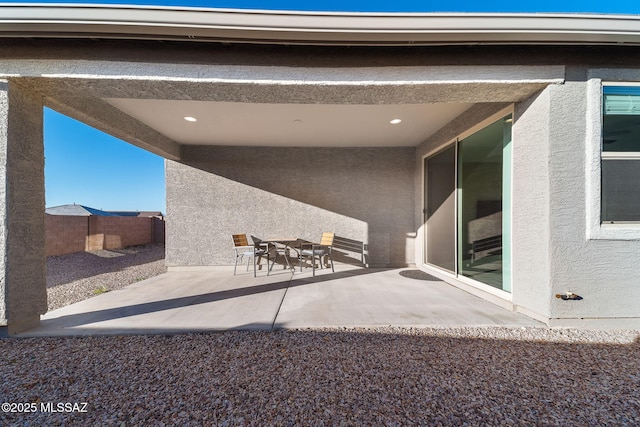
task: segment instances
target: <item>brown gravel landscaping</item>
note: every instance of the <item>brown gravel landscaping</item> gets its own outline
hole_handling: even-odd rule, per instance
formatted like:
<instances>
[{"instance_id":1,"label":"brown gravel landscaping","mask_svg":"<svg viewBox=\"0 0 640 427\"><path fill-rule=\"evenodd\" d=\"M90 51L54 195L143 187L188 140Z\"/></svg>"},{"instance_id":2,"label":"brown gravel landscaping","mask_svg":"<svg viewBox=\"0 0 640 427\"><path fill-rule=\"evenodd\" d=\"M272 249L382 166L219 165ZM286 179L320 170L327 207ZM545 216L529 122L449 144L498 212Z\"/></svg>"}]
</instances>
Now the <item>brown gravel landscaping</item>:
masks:
<instances>
[{"instance_id":1,"label":"brown gravel landscaping","mask_svg":"<svg viewBox=\"0 0 640 427\"><path fill-rule=\"evenodd\" d=\"M298 330L287 331L108 337L0 339L2 358L0 393L3 402L34 403L34 413L0 413L0 425L201 426L488 426L640 426L640 342L636 331L601 332L538 328L386 328L368 329ZM86 412L67 413L47 411L48 405L64 402L86 404Z\"/></svg>"},{"instance_id":2,"label":"brown gravel landscaping","mask_svg":"<svg viewBox=\"0 0 640 427\"><path fill-rule=\"evenodd\" d=\"M50 311L94 296L100 293L120 289L138 281L146 279L166 272L164 260L164 244L150 244L145 246L137 246L120 249L104 250L88 252L81 252L47 258L47 285L48 307Z\"/></svg>"}]
</instances>

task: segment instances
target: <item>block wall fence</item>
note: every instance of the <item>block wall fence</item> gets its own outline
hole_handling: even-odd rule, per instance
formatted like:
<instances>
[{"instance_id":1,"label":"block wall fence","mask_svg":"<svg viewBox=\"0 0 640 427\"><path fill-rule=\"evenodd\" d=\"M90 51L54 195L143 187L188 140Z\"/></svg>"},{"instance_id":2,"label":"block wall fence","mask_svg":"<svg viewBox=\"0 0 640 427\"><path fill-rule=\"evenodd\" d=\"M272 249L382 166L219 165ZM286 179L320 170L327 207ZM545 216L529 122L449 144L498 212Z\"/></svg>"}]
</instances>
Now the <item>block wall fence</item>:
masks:
<instances>
[{"instance_id":1,"label":"block wall fence","mask_svg":"<svg viewBox=\"0 0 640 427\"><path fill-rule=\"evenodd\" d=\"M66 216L45 214L46 242L45 256L62 255L77 252L107 249L115 249L130 246L164 242L164 219L155 217L125 217L93 216Z\"/></svg>"}]
</instances>

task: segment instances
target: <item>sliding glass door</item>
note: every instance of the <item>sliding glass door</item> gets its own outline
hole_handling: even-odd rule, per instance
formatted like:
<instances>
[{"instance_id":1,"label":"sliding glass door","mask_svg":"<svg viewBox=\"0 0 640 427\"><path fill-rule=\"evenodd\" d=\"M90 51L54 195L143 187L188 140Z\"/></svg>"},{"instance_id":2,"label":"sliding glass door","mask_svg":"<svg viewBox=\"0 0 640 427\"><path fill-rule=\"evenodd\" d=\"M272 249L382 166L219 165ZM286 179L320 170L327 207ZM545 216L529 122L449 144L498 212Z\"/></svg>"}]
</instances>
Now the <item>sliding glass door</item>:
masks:
<instances>
[{"instance_id":1,"label":"sliding glass door","mask_svg":"<svg viewBox=\"0 0 640 427\"><path fill-rule=\"evenodd\" d=\"M456 155L455 144L431 157L425 159L425 197L426 205L424 210L426 227L429 231L426 235L426 261L431 264L450 271L454 271L456 262L455 251L455 234L456 230L455 209L455 202L456 187L455 183L456 171Z\"/></svg>"},{"instance_id":2,"label":"sliding glass door","mask_svg":"<svg viewBox=\"0 0 640 427\"><path fill-rule=\"evenodd\" d=\"M511 115L508 115L461 139L449 148L425 160L425 192L426 262L501 290L510 291L510 259L511 153Z\"/></svg>"}]
</instances>

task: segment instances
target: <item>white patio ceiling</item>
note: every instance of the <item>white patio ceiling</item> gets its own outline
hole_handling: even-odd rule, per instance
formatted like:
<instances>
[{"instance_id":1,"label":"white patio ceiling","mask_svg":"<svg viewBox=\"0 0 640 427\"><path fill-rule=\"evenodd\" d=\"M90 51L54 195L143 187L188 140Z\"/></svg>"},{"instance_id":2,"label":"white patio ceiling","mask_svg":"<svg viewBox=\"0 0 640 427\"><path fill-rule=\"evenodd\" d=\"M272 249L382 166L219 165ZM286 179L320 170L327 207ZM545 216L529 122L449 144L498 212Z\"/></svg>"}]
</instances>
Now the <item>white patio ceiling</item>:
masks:
<instances>
[{"instance_id":1,"label":"white patio ceiling","mask_svg":"<svg viewBox=\"0 0 640 427\"><path fill-rule=\"evenodd\" d=\"M398 105L339 105L317 104L280 104L178 100L167 100L110 98L105 101L160 133L177 142L186 145L299 146L337 147L416 146L472 105L467 103L410 104ZM183 117L193 117L198 121L187 121ZM401 123L391 124L392 119L400 119Z\"/></svg>"}]
</instances>

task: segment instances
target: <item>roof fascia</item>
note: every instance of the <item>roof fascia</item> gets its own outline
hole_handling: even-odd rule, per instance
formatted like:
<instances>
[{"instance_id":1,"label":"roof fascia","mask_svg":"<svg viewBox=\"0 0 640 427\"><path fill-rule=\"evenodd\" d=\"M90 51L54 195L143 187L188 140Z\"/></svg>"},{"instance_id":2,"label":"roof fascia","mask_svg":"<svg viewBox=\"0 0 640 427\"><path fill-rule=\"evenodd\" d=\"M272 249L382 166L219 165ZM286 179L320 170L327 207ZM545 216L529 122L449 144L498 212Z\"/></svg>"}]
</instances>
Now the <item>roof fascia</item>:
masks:
<instances>
[{"instance_id":1,"label":"roof fascia","mask_svg":"<svg viewBox=\"0 0 640 427\"><path fill-rule=\"evenodd\" d=\"M442 45L465 44L626 44L640 45L640 15L569 14L439 13L355 13L278 11L118 5L12 3L2 3L0 7L0 37L108 38L119 39L214 41L252 43L321 45Z\"/></svg>"}]
</instances>

